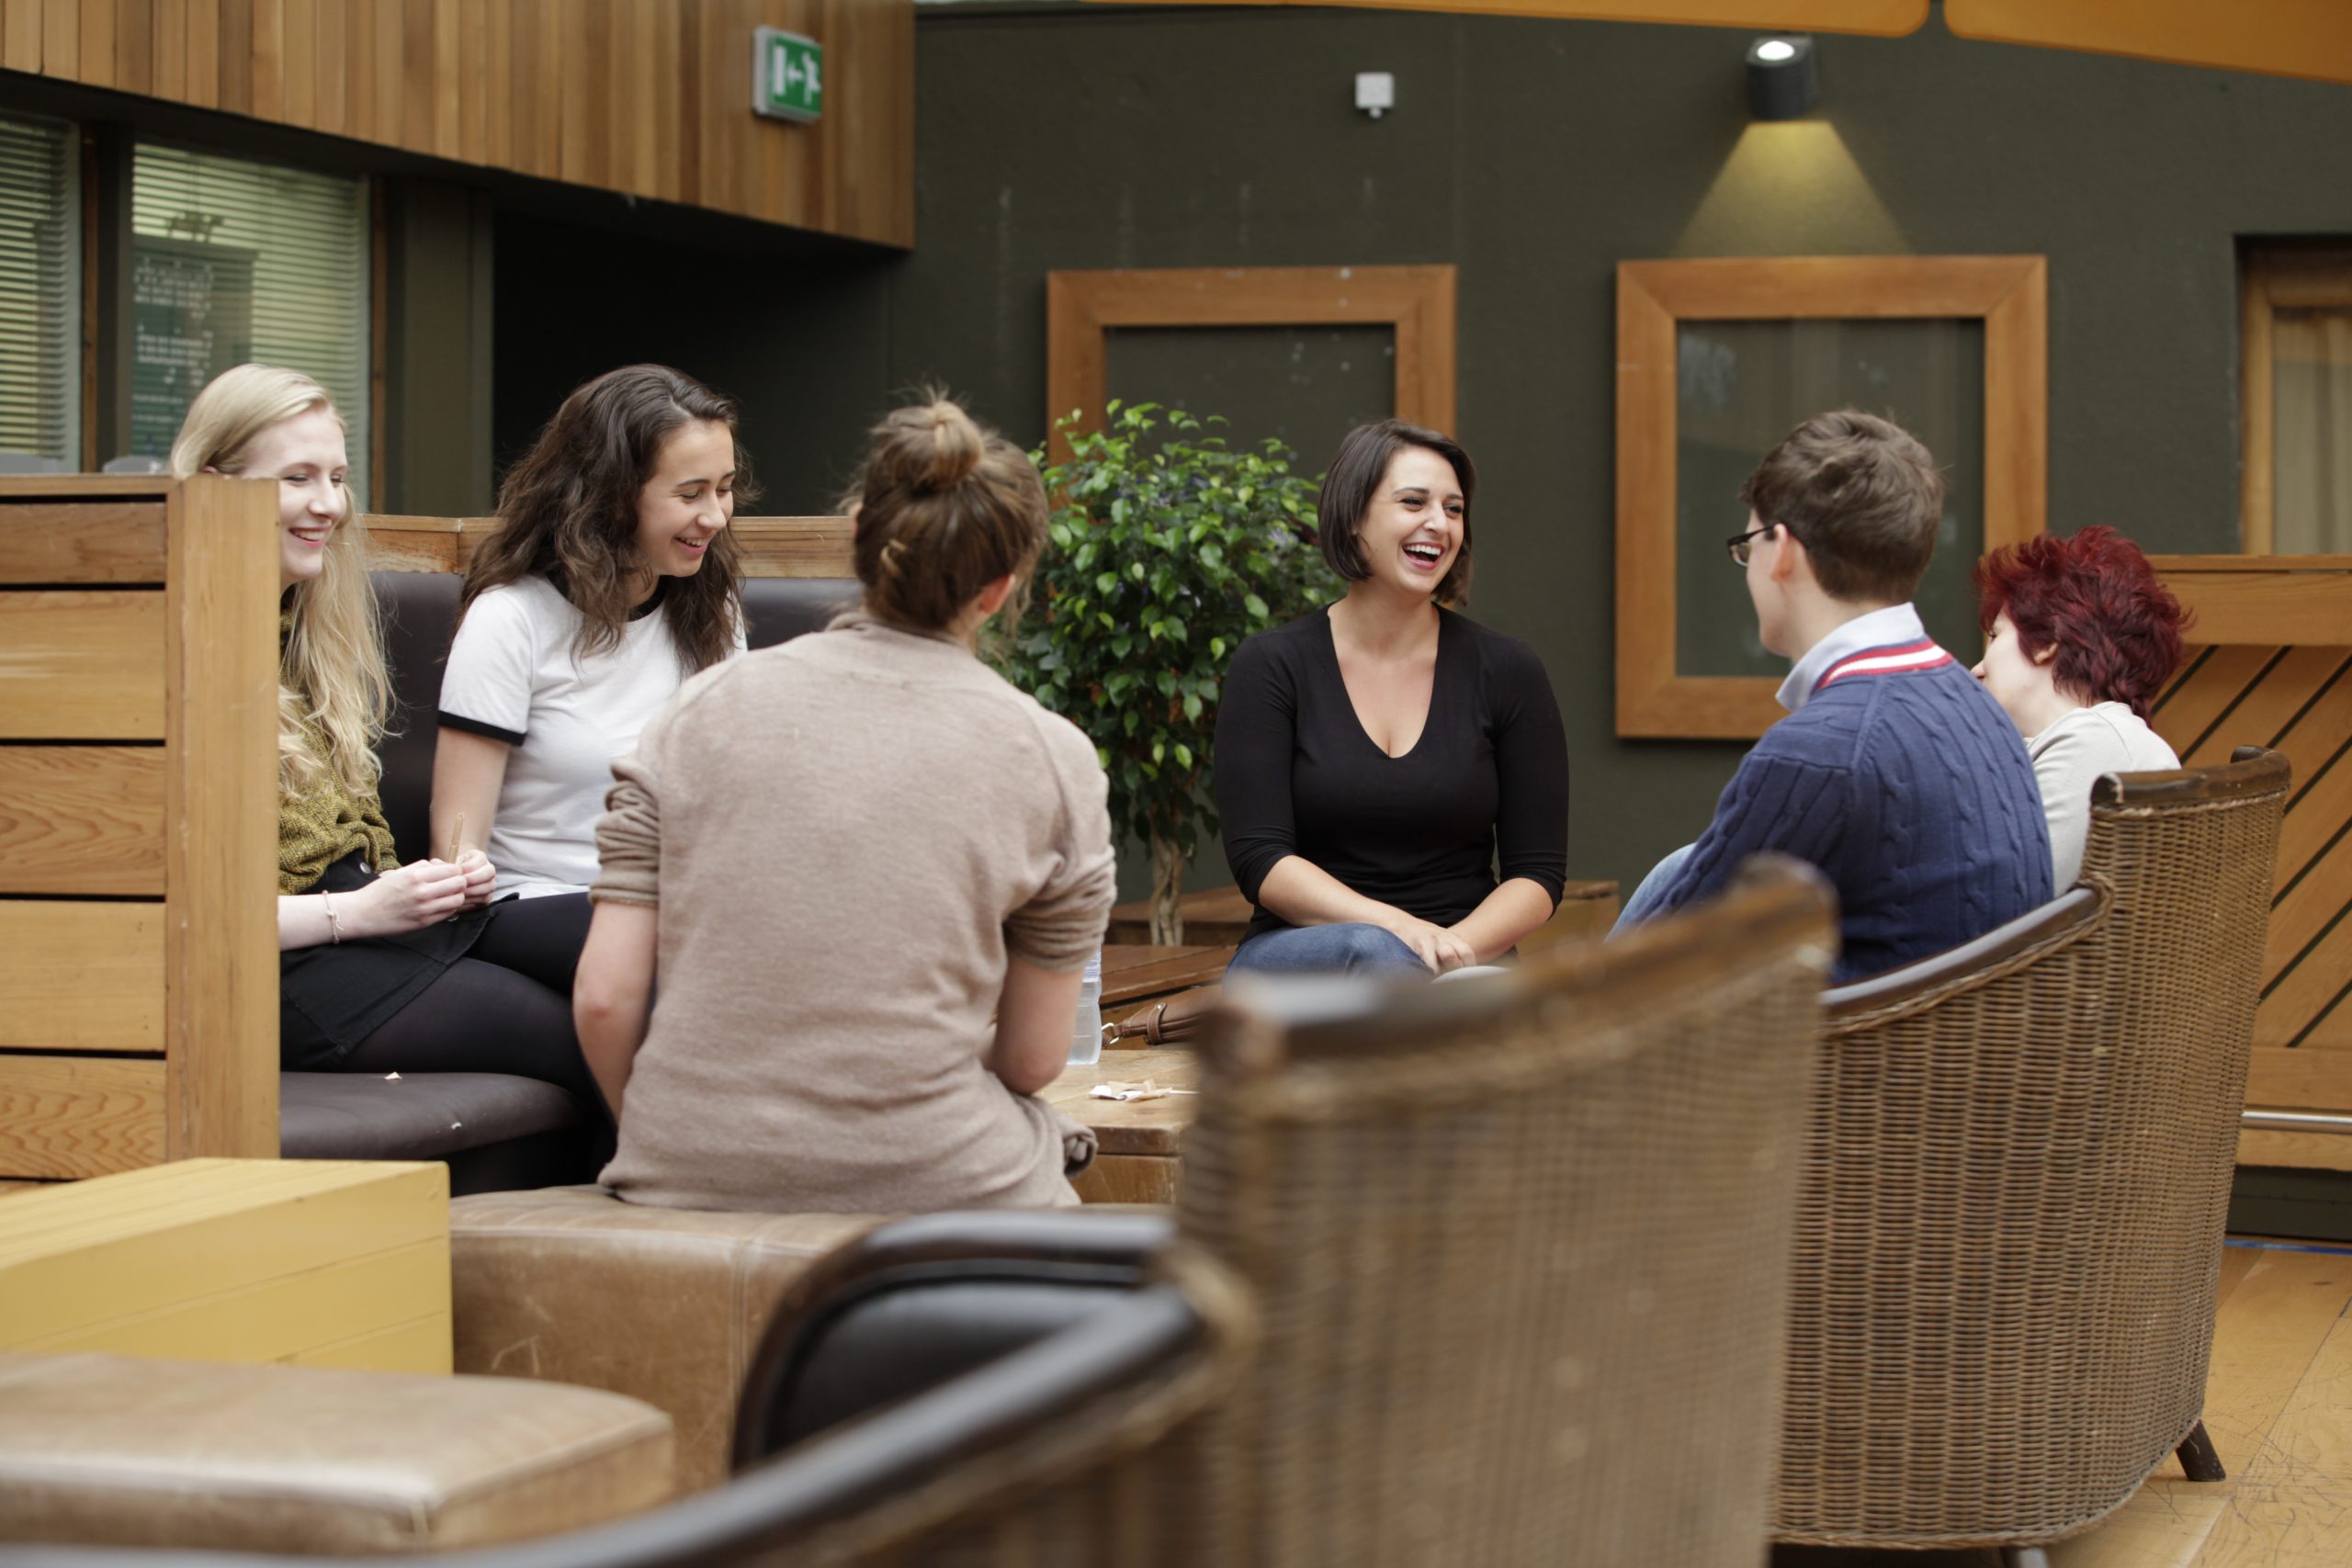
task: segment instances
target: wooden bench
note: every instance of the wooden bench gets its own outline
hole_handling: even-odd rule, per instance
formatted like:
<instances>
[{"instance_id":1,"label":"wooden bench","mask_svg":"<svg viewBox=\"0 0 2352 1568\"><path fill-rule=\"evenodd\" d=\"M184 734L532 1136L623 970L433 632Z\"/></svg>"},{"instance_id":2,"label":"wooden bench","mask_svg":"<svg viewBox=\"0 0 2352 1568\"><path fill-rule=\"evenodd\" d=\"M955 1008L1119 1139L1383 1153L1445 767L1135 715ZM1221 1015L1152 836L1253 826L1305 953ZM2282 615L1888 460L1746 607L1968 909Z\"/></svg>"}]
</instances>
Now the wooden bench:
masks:
<instances>
[{"instance_id":1,"label":"wooden bench","mask_svg":"<svg viewBox=\"0 0 2352 1568\"><path fill-rule=\"evenodd\" d=\"M281 1084L293 1152L321 1157L393 1116L392 1143L413 1145L425 1127L461 1191L460 1157L493 1144L509 1113L466 1114L489 1091L546 1121L526 1082L484 1075L416 1075L396 1106L375 1076L278 1072L276 900L277 620L274 488L249 480L110 476L0 478L0 1180L76 1179L195 1156L276 1157L281 1150ZM404 854L424 853L435 701L447 630L426 630L418 606L438 601L454 625L458 572L485 525L478 520L371 518L379 594L407 589L393 642L405 713L387 748L386 799ZM846 519L738 519L756 641L808 628L853 594Z\"/></svg>"}]
</instances>

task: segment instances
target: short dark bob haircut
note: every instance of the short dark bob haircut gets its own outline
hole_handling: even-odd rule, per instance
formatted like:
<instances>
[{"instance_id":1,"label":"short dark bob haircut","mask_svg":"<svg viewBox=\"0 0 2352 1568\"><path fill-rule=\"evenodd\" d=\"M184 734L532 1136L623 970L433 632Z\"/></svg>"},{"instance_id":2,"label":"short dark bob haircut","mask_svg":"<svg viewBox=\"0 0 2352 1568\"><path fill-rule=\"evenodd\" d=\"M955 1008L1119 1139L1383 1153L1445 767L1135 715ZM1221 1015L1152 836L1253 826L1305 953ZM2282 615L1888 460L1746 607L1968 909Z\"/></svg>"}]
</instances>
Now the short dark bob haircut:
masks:
<instances>
[{"instance_id":1,"label":"short dark bob haircut","mask_svg":"<svg viewBox=\"0 0 2352 1568\"><path fill-rule=\"evenodd\" d=\"M2109 526L2089 526L2067 538L2041 535L1989 554L1973 570L1982 627L1989 634L1997 617L2007 615L2029 659L2052 649L2052 677L2060 691L2083 702L2121 701L2144 720L2158 692L2181 662L2186 615L2177 597L2165 586L2136 545Z\"/></svg>"},{"instance_id":2,"label":"short dark bob haircut","mask_svg":"<svg viewBox=\"0 0 2352 1568\"><path fill-rule=\"evenodd\" d=\"M1435 603L1452 609L1467 602L1472 559L1471 506L1476 485L1476 469L1464 449L1450 436L1393 418L1358 426L1344 438L1322 482L1317 500L1318 532L1324 557L1337 575L1352 583L1369 578L1360 535L1362 521L1376 498L1390 464L1399 451L1415 447L1430 450L1448 461L1456 475L1463 496L1462 539L1454 562L1432 592Z\"/></svg>"}]
</instances>

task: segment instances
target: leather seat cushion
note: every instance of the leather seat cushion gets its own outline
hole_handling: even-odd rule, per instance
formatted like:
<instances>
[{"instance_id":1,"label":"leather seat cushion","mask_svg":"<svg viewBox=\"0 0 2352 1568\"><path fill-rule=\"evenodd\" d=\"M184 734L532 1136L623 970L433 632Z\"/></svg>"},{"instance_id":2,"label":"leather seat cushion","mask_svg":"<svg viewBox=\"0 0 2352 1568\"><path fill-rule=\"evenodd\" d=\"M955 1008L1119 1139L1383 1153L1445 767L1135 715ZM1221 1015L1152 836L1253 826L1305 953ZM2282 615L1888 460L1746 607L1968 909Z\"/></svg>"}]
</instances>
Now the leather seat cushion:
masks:
<instances>
[{"instance_id":1,"label":"leather seat cushion","mask_svg":"<svg viewBox=\"0 0 2352 1568\"><path fill-rule=\"evenodd\" d=\"M280 1084L281 1154L287 1158L431 1159L501 1142L586 1123L586 1118L567 1092L544 1081L504 1075L468 1073L401 1074L397 1079L372 1073L285 1072Z\"/></svg>"},{"instance_id":2,"label":"leather seat cushion","mask_svg":"<svg viewBox=\"0 0 2352 1568\"><path fill-rule=\"evenodd\" d=\"M351 1555L452 1548L518 1540L616 1518L667 1500L673 1442L666 1416L639 1402L578 1387L521 1387L504 1381L273 1365L233 1365L115 1356L0 1354L0 1540Z\"/></svg>"},{"instance_id":3,"label":"leather seat cushion","mask_svg":"<svg viewBox=\"0 0 2352 1568\"><path fill-rule=\"evenodd\" d=\"M627 1202L598 1187L571 1187L478 1194L453 1201L450 1211L456 1366L463 1372L548 1379L633 1395L667 1412L674 1425L680 1491L714 1487L727 1478L737 1402L753 1356L781 1296L818 1259L882 1222L879 1216L755 1213L665 1209Z\"/></svg>"}]
</instances>

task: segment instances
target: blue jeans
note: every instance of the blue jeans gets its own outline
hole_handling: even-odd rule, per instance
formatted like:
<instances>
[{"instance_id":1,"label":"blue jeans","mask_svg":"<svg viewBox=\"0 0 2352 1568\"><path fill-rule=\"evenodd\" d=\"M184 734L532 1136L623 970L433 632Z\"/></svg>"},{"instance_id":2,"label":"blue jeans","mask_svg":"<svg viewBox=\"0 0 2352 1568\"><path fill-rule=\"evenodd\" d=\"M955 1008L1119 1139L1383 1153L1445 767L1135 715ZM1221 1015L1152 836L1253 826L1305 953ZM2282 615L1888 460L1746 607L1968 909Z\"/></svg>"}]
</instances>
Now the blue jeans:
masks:
<instances>
[{"instance_id":1,"label":"blue jeans","mask_svg":"<svg viewBox=\"0 0 2352 1568\"><path fill-rule=\"evenodd\" d=\"M1644 921L1655 913L1655 906L1695 848L1695 844L1683 846L1668 852L1645 876L1624 905L1611 932L1612 936Z\"/></svg>"},{"instance_id":2,"label":"blue jeans","mask_svg":"<svg viewBox=\"0 0 2352 1568\"><path fill-rule=\"evenodd\" d=\"M1245 940L1228 964L1227 976L1247 973L1275 974L1341 974L1387 978L1432 978L1431 972L1411 947L1387 930L1366 922L1344 922L1268 931Z\"/></svg>"}]
</instances>

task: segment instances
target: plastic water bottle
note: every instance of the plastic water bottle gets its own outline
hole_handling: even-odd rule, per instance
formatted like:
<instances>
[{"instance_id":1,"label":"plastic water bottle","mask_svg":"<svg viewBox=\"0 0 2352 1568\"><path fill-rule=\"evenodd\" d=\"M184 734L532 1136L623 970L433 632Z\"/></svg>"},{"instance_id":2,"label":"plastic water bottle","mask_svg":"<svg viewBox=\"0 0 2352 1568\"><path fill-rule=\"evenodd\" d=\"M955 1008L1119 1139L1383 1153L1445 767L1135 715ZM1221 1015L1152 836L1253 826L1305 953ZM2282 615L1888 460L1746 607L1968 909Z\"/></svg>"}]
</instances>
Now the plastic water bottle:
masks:
<instances>
[{"instance_id":1,"label":"plastic water bottle","mask_svg":"<svg viewBox=\"0 0 2352 1568\"><path fill-rule=\"evenodd\" d=\"M1069 1062L1072 1066L1091 1066L1099 1061L1102 1045L1102 1021L1100 1009L1102 958L1099 948L1084 968Z\"/></svg>"}]
</instances>

